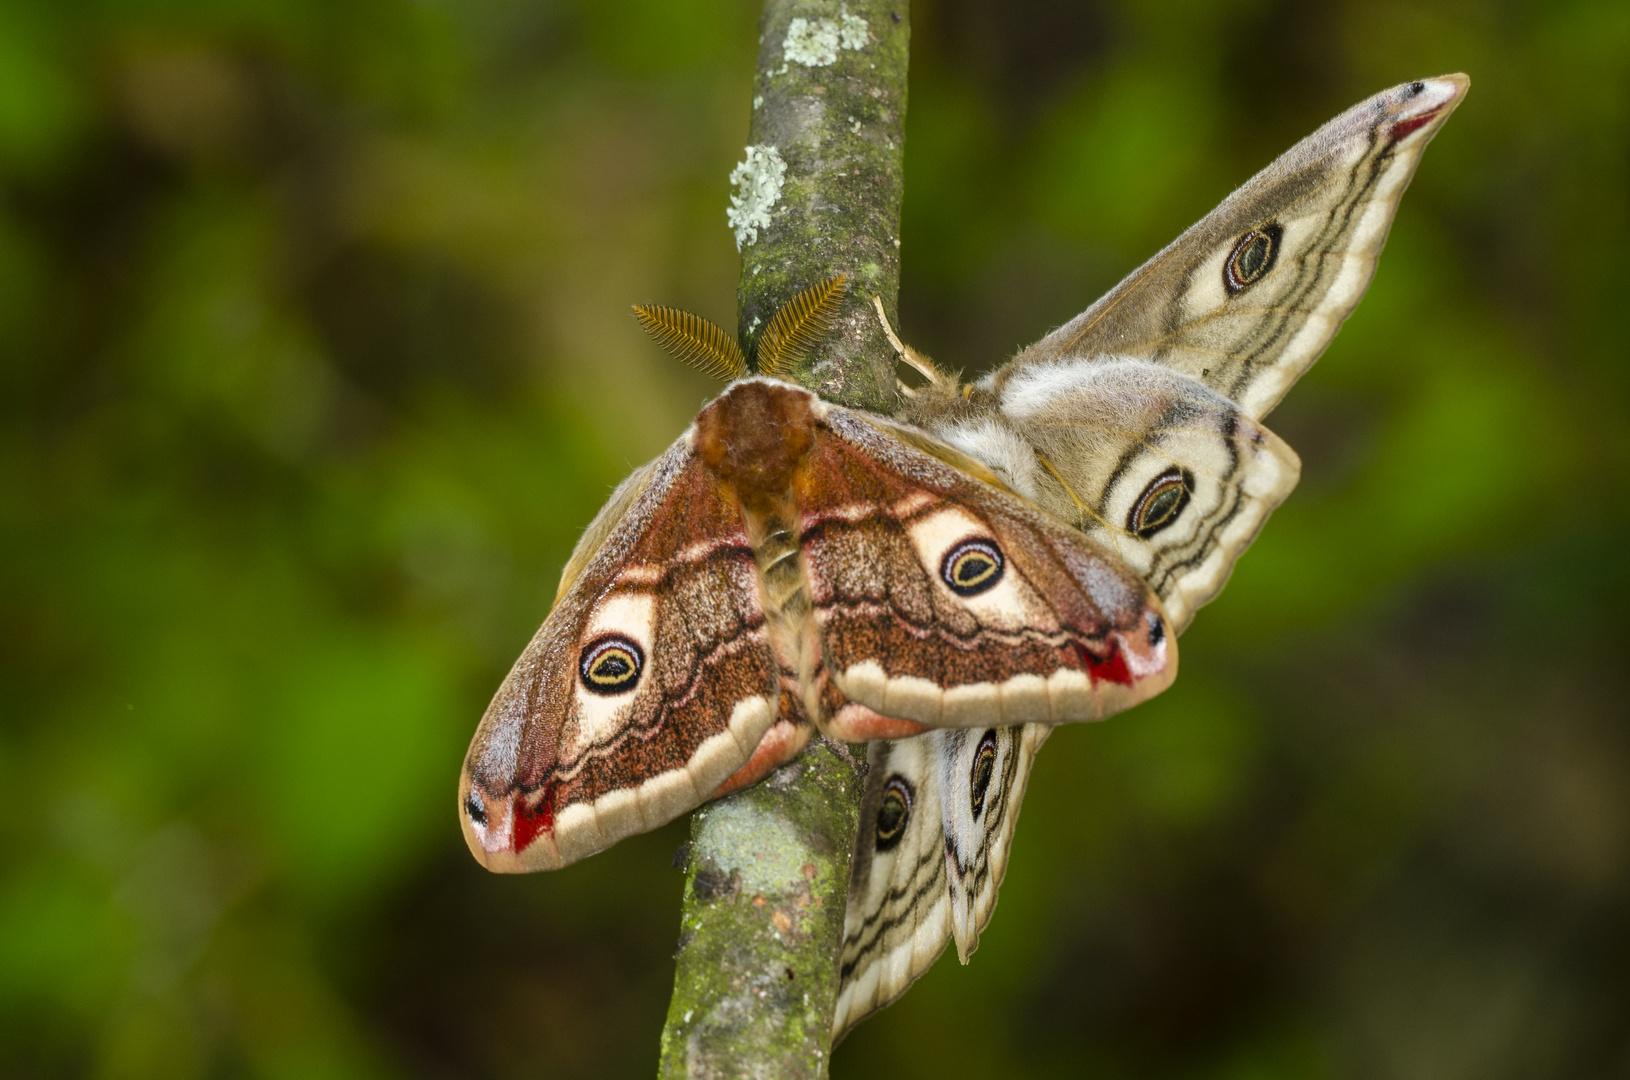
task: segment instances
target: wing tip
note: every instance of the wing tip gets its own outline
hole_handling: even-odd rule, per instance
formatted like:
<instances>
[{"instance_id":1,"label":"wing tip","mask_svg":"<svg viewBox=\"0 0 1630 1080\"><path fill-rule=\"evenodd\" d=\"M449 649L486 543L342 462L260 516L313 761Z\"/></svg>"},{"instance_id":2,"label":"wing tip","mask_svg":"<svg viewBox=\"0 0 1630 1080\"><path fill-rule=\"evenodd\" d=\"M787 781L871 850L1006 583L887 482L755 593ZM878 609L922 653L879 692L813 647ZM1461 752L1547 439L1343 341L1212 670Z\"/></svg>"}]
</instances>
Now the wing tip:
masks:
<instances>
[{"instance_id":1,"label":"wing tip","mask_svg":"<svg viewBox=\"0 0 1630 1080\"><path fill-rule=\"evenodd\" d=\"M1391 142L1395 145L1414 136L1413 143L1419 149L1431 138L1465 97L1470 85L1469 77L1460 72L1399 85L1383 92L1382 99L1392 114L1387 124Z\"/></svg>"}]
</instances>

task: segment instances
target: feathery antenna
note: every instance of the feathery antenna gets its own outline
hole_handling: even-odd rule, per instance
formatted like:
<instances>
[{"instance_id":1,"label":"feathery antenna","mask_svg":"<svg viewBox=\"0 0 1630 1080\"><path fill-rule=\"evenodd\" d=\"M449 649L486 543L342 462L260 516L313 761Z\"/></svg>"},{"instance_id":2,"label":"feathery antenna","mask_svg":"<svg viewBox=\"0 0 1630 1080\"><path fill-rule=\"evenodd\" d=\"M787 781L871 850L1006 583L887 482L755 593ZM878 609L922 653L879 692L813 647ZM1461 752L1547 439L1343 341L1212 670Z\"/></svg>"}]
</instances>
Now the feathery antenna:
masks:
<instances>
[{"instance_id":1,"label":"feathery antenna","mask_svg":"<svg viewBox=\"0 0 1630 1080\"><path fill-rule=\"evenodd\" d=\"M743 377L748 373L746 361L737 343L721 328L707 319L679 309L659 306L633 305L634 314L645 331L665 350L683 362L718 379L728 381Z\"/></svg>"},{"instance_id":2,"label":"feathery antenna","mask_svg":"<svg viewBox=\"0 0 1630 1080\"><path fill-rule=\"evenodd\" d=\"M756 366L760 374L777 377L785 376L835 325L840 304L847 288L847 274L840 273L802 290L776 312L760 337L756 351Z\"/></svg>"}]
</instances>

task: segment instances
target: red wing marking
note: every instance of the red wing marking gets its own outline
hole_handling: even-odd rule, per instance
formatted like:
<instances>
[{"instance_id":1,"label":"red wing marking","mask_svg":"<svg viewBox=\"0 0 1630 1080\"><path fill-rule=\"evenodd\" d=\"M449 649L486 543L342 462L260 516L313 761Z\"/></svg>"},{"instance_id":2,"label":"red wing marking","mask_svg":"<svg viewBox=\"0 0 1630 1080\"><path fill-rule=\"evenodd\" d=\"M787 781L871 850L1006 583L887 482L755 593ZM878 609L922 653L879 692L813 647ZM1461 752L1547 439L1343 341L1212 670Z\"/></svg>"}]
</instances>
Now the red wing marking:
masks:
<instances>
[{"instance_id":1,"label":"red wing marking","mask_svg":"<svg viewBox=\"0 0 1630 1080\"><path fill-rule=\"evenodd\" d=\"M1082 648L1081 652L1082 660L1087 660L1087 672L1095 683L1119 683L1123 686L1131 686L1131 671L1126 670L1126 656L1121 653L1119 642L1110 642L1110 656L1095 656Z\"/></svg>"},{"instance_id":2,"label":"red wing marking","mask_svg":"<svg viewBox=\"0 0 1630 1080\"><path fill-rule=\"evenodd\" d=\"M1431 122L1441 110L1441 108L1416 117L1394 123L1390 129L1391 138L1395 142L1400 141L1410 134Z\"/></svg>"},{"instance_id":3,"label":"red wing marking","mask_svg":"<svg viewBox=\"0 0 1630 1080\"><path fill-rule=\"evenodd\" d=\"M546 784L536 804L532 805L518 792L513 800L513 816L512 849L518 853L527 848L540 833L552 833L554 824L554 799L556 782L552 778Z\"/></svg>"}]
</instances>

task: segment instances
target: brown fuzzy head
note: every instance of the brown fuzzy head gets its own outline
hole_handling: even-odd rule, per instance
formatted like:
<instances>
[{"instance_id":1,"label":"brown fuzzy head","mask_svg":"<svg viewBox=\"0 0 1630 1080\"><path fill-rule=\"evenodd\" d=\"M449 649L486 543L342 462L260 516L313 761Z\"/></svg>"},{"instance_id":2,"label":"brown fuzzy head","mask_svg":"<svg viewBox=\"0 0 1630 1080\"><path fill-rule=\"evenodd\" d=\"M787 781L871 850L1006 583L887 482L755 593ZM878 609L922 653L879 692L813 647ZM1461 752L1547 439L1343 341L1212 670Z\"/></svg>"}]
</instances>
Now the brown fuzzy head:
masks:
<instances>
[{"instance_id":1,"label":"brown fuzzy head","mask_svg":"<svg viewBox=\"0 0 1630 1080\"><path fill-rule=\"evenodd\" d=\"M733 488L741 502L751 511L771 504L786 495L794 474L813 446L815 436L814 397L807 391L785 384L763 380L752 380L736 384L701 411L696 421L695 450L706 466Z\"/></svg>"}]
</instances>

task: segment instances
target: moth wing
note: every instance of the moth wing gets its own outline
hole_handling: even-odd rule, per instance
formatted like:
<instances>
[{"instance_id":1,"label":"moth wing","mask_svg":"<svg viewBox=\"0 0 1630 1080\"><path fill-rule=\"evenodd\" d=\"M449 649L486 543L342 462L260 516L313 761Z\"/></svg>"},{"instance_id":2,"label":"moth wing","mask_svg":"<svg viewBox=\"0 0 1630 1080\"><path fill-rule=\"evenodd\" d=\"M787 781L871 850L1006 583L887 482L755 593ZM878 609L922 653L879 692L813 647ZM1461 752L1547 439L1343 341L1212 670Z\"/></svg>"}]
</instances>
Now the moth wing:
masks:
<instances>
[{"instance_id":1,"label":"moth wing","mask_svg":"<svg viewBox=\"0 0 1630 1080\"><path fill-rule=\"evenodd\" d=\"M1101 719L1161 691L1175 676L1177 652L1158 599L1136 573L1076 530L992 485L907 443L927 436L826 405L807 467L795 481L804 565L819 637L825 687L804 686L812 711L840 738L866 737L862 720L887 718L932 727L973 727Z\"/></svg>"},{"instance_id":2,"label":"moth wing","mask_svg":"<svg viewBox=\"0 0 1630 1080\"><path fill-rule=\"evenodd\" d=\"M460 816L468 845L487 869L508 872L558 868L637 832L657 827L698 805L745 764L777 716L779 672L768 643L756 570L739 506L692 454L687 436L623 484L589 529L567 567L554 607L499 689L475 733L460 779Z\"/></svg>"},{"instance_id":3,"label":"moth wing","mask_svg":"<svg viewBox=\"0 0 1630 1080\"><path fill-rule=\"evenodd\" d=\"M998 891L1007 866L1011 842L1035 754L1052 730L1048 724L1028 724L1004 728L936 731L922 737L939 743L935 756L942 772L940 784L951 928L961 962L966 965L994 911Z\"/></svg>"},{"instance_id":4,"label":"moth wing","mask_svg":"<svg viewBox=\"0 0 1630 1080\"><path fill-rule=\"evenodd\" d=\"M833 1019L834 1039L874 1011L889 1005L934 963L951 935L940 789L942 769L934 758L940 747L926 736L899 740L875 740L870 743L867 788L861 804L860 827L852 860L842 949L839 964L840 987Z\"/></svg>"},{"instance_id":5,"label":"moth wing","mask_svg":"<svg viewBox=\"0 0 1630 1080\"><path fill-rule=\"evenodd\" d=\"M1036 751L1052 730L1049 725L1032 724L1008 728L945 730L901 740L874 740L869 748L870 769L853 860L833 1032L835 1039L870 1014L895 1000L935 962L947 941L956 938L960 958L966 963L994 909L1024 791ZM993 747L992 766L979 800L973 797L974 773L987 742ZM909 809L902 825L892 814L902 805ZM886 816L885 802L895 802Z\"/></svg>"},{"instance_id":6,"label":"moth wing","mask_svg":"<svg viewBox=\"0 0 1630 1080\"><path fill-rule=\"evenodd\" d=\"M1197 610L1221 591L1237 559L1299 479L1300 459L1282 440L1199 380L1149 361L1125 358L1071 359L1029 366L1007 381L994 401L960 416L940 416L931 426L936 435L991 467L1005 482L1057 518L1075 525L1139 574L1161 598L1173 632L1182 633Z\"/></svg>"},{"instance_id":7,"label":"moth wing","mask_svg":"<svg viewBox=\"0 0 1630 1080\"><path fill-rule=\"evenodd\" d=\"M1426 146L1467 91L1469 79L1457 74L1396 86L1362 102L1320 128L1238 189L1212 212L1077 317L1026 350L993 377L993 385L1035 363L1074 357L1124 355L1149 359L1194 376L1238 403L1249 418L1263 417L1321 353L1367 289L1399 201Z\"/></svg>"}]
</instances>

